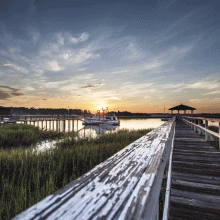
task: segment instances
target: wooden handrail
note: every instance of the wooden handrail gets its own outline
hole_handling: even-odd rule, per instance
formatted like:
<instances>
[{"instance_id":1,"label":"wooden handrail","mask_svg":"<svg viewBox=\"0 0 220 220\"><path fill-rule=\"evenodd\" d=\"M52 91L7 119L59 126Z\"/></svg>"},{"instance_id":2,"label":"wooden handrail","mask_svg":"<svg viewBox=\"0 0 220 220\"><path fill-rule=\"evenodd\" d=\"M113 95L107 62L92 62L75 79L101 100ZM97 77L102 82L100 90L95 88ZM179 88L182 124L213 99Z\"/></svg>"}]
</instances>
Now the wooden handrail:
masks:
<instances>
[{"instance_id":1,"label":"wooden handrail","mask_svg":"<svg viewBox=\"0 0 220 220\"><path fill-rule=\"evenodd\" d=\"M15 219L67 219L154 219L158 219L159 203L159 198L165 167L169 161L172 143L174 138L175 118L172 118L167 122L129 145L78 179L69 184L52 195L50 195L14 218Z\"/></svg>"},{"instance_id":2,"label":"wooden handrail","mask_svg":"<svg viewBox=\"0 0 220 220\"><path fill-rule=\"evenodd\" d=\"M193 125L193 126L197 126L196 127L201 129L219 138L220 138L220 134L217 133L208 129L203 127L203 126L196 124L185 119L182 120ZM192 119L199 119L197 118L189 117ZM205 120L200 118L199 118L201 120Z\"/></svg>"},{"instance_id":3,"label":"wooden handrail","mask_svg":"<svg viewBox=\"0 0 220 220\"><path fill-rule=\"evenodd\" d=\"M220 119L218 118L212 118L198 117L184 116L181 117L186 118L196 119L205 120L217 122L220 122Z\"/></svg>"}]
</instances>

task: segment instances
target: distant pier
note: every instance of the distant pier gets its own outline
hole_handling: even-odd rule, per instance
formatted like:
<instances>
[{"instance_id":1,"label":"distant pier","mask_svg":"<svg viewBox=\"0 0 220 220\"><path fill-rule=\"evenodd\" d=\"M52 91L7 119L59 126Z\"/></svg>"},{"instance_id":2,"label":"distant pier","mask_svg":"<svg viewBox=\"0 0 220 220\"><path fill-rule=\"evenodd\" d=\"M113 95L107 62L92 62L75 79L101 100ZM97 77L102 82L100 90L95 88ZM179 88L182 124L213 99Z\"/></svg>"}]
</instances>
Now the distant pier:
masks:
<instances>
[{"instance_id":1,"label":"distant pier","mask_svg":"<svg viewBox=\"0 0 220 220\"><path fill-rule=\"evenodd\" d=\"M21 115L17 116L5 115L6 116L1 115L0 118L0 124L28 124L36 126L42 128L46 130L60 131L64 131L65 133L67 126L67 131L69 132L74 130L75 123L73 122L76 122L76 129L78 132L78 125L79 121L83 121L83 117L78 116L74 115L75 116L69 115L70 116L64 115Z\"/></svg>"}]
</instances>

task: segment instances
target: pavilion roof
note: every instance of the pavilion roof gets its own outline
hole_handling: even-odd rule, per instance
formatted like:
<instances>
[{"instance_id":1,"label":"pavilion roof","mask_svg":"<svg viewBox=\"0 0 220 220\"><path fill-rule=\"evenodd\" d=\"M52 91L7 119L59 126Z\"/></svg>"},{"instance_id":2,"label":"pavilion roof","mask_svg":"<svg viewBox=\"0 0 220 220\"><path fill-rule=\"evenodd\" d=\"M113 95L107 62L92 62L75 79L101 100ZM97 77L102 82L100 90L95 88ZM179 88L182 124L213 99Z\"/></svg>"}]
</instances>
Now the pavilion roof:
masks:
<instances>
[{"instance_id":1,"label":"pavilion roof","mask_svg":"<svg viewBox=\"0 0 220 220\"><path fill-rule=\"evenodd\" d=\"M181 104L182 105L179 105L169 109L170 110L197 110L195 108Z\"/></svg>"}]
</instances>

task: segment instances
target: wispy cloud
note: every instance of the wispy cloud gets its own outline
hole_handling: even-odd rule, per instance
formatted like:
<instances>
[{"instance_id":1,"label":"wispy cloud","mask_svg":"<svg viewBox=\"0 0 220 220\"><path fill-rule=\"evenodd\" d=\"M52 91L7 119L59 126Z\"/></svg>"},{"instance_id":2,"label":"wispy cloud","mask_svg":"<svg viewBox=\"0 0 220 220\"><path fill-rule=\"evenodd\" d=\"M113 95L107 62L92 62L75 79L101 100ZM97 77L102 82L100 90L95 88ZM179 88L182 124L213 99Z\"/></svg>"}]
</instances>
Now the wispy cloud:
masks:
<instances>
[{"instance_id":1,"label":"wispy cloud","mask_svg":"<svg viewBox=\"0 0 220 220\"><path fill-rule=\"evenodd\" d=\"M209 92L204 94L205 95L213 95L220 94L220 90L216 90L216 91Z\"/></svg>"},{"instance_id":2,"label":"wispy cloud","mask_svg":"<svg viewBox=\"0 0 220 220\"><path fill-rule=\"evenodd\" d=\"M69 40L70 42L76 44L80 42L82 42L88 40L89 36L89 34L85 32L81 34L78 38L74 37L70 37Z\"/></svg>"},{"instance_id":3,"label":"wispy cloud","mask_svg":"<svg viewBox=\"0 0 220 220\"><path fill-rule=\"evenodd\" d=\"M49 60L46 64L46 65L48 68L48 70L55 71L56 72L64 69L66 68L62 68L59 64L58 61L54 60L50 61Z\"/></svg>"},{"instance_id":4,"label":"wispy cloud","mask_svg":"<svg viewBox=\"0 0 220 220\"><path fill-rule=\"evenodd\" d=\"M196 89L206 89L210 90L211 89L215 89L220 87L220 83L216 81L200 81L202 82L198 82L191 84L186 85L187 88Z\"/></svg>"},{"instance_id":5,"label":"wispy cloud","mask_svg":"<svg viewBox=\"0 0 220 220\"><path fill-rule=\"evenodd\" d=\"M93 85L89 84L85 86L80 87L83 89L94 88L99 88L104 85L103 83L99 83L95 85Z\"/></svg>"},{"instance_id":6,"label":"wispy cloud","mask_svg":"<svg viewBox=\"0 0 220 220\"><path fill-rule=\"evenodd\" d=\"M12 97L19 96L23 95L23 93L21 93L19 89L16 89L12 87L6 86L0 86L0 100L6 100Z\"/></svg>"}]
</instances>

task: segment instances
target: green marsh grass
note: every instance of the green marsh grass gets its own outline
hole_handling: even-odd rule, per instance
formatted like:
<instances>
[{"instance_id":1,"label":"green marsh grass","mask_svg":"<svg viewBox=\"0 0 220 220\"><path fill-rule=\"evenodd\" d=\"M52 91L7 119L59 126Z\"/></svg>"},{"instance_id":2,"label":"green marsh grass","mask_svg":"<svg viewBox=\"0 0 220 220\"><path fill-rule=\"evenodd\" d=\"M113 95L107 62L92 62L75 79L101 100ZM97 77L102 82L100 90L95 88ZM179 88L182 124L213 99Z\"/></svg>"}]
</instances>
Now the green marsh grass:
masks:
<instances>
[{"instance_id":1,"label":"green marsh grass","mask_svg":"<svg viewBox=\"0 0 220 220\"><path fill-rule=\"evenodd\" d=\"M149 132L150 128L145 130L131 131L125 130L121 130L117 132L113 132L99 136L95 139L75 139L73 135L67 134L54 150L37 153L29 151L26 153L22 147L19 147L12 151L12 150L1 148L0 155L0 171L1 175L0 184L0 219L10 219L46 197L47 196L54 193L58 190L90 170L94 167L122 149L132 142Z\"/></svg>"},{"instance_id":2,"label":"green marsh grass","mask_svg":"<svg viewBox=\"0 0 220 220\"><path fill-rule=\"evenodd\" d=\"M36 143L41 139L50 139L59 138L63 136L62 132L48 131L43 130L38 127L34 127L33 125L21 124L17 124L15 125L0 125L0 148L6 148L24 146L29 146Z\"/></svg>"}]
</instances>

